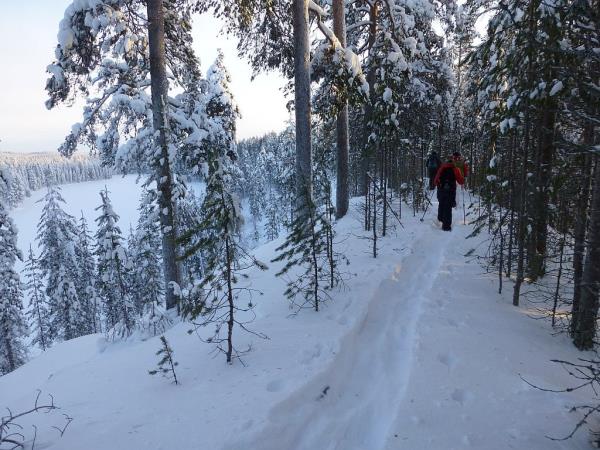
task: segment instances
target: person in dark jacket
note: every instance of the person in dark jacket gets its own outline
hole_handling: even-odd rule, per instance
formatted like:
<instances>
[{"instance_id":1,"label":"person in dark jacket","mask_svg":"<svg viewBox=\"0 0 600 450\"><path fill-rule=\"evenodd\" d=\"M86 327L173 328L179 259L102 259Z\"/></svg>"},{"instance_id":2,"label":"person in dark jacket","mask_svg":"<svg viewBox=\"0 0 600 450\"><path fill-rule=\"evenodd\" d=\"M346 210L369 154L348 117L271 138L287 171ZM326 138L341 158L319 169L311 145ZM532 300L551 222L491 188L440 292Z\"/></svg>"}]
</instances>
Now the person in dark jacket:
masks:
<instances>
[{"instance_id":1,"label":"person in dark jacket","mask_svg":"<svg viewBox=\"0 0 600 450\"><path fill-rule=\"evenodd\" d=\"M449 159L446 163L442 164L437 173L434 180L434 185L437 186L437 198L439 203L438 210L438 219L442 224L442 230L447 231L451 231L452 219L452 208L456 206L456 184L464 185L464 180L463 173L454 163L453 159Z\"/></svg>"},{"instance_id":2,"label":"person in dark jacket","mask_svg":"<svg viewBox=\"0 0 600 450\"><path fill-rule=\"evenodd\" d=\"M426 162L426 166L428 174L429 182L429 189L431 190L435 189L434 180L438 170L442 164L442 162L440 158L436 152L432 151L429 155Z\"/></svg>"}]
</instances>

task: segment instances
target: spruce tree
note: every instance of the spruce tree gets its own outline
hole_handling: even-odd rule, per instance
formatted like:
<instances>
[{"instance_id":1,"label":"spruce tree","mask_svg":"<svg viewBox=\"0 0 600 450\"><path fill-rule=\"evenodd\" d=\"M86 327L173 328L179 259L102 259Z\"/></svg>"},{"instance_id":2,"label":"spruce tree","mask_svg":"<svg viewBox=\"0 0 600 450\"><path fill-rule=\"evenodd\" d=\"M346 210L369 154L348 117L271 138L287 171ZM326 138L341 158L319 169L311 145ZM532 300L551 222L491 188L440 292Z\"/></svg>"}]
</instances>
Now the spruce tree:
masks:
<instances>
[{"instance_id":1,"label":"spruce tree","mask_svg":"<svg viewBox=\"0 0 600 450\"><path fill-rule=\"evenodd\" d=\"M28 333L26 322L23 311L22 298L22 287L18 273L14 269L15 262L22 257L17 247L17 231L2 201L0 201L0 375L7 374L26 362L27 351L24 340ZM0 172L0 185L4 181L2 172Z\"/></svg>"},{"instance_id":2,"label":"spruce tree","mask_svg":"<svg viewBox=\"0 0 600 450\"><path fill-rule=\"evenodd\" d=\"M146 335L155 336L164 332L170 323L164 305L165 296L164 280L161 275L161 264L160 249L161 243L160 236L157 232L158 220L158 207L156 203L156 192L148 187L143 191L139 209L140 216L135 230L131 230L128 245L131 266L129 286L135 310L139 318L139 327Z\"/></svg>"},{"instance_id":3,"label":"spruce tree","mask_svg":"<svg viewBox=\"0 0 600 450\"><path fill-rule=\"evenodd\" d=\"M24 270L25 280L25 291L29 298L29 307L27 314L29 327L32 333L31 345L37 345L44 351L50 347L52 343L50 328L48 304L44 288L43 277L39 265L39 259L35 257L31 244Z\"/></svg>"},{"instance_id":4,"label":"spruce tree","mask_svg":"<svg viewBox=\"0 0 600 450\"><path fill-rule=\"evenodd\" d=\"M44 199L40 200L44 204L36 238L41 249L39 264L42 273L46 281L46 294L49 303L50 321L50 340L60 339L67 340L87 334L89 329L76 287L79 274L75 249L78 234L75 219L64 211L60 205L66 203L60 194L60 188L54 187L49 189Z\"/></svg>"},{"instance_id":5,"label":"spruce tree","mask_svg":"<svg viewBox=\"0 0 600 450\"><path fill-rule=\"evenodd\" d=\"M101 313L98 295L96 292L96 271L95 262L91 247L92 237L89 230L86 219L82 213L79 223L75 252L78 268L78 277L76 283L76 287L83 308L88 329L88 333L97 333L101 332Z\"/></svg>"},{"instance_id":6,"label":"spruce tree","mask_svg":"<svg viewBox=\"0 0 600 450\"><path fill-rule=\"evenodd\" d=\"M95 209L101 213L96 219L97 226L95 252L97 260L97 278L98 294L102 300L104 316L106 323L105 330L112 339L128 337L135 329L135 311L129 287L127 283L131 266L120 229L117 224L119 217L114 211L106 190L100 193L102 204Z\"/></svg>"}]
</instances>

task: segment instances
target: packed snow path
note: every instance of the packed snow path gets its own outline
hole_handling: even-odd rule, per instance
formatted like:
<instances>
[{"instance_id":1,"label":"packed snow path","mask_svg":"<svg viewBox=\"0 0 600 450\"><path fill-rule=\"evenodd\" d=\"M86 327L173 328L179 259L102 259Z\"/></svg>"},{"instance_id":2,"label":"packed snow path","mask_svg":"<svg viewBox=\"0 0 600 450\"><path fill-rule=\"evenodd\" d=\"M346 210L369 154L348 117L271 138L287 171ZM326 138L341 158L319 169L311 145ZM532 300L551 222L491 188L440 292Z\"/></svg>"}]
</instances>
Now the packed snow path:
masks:
<instances>
[{"instance_id":1,"label":"packed snow path","mask_svg":"<svg viewBox=\"0 0 600 450\"><path fill-rule=\"evenodd\" d=\"M458 221L463 212L456 209L453 233L445 233L432 224L432 217L416 229L409 254L391 267L389 276L382 281L370 301L365 315L344 338L339 350L326 370L272 410L267 425L257 436L224 447L228 450L256 449L267 450L353 450L434 449L445 450L473 448L490 450L517 449L561 449L588 448L584 432L574 439L564 442L552 441L545 436L564 437L570 429L564 426L555 429L551 423L573 423L574 417L567 413L571 405L562 397L536 390L521 380L520 376L546 387L561 389L570 381L550 359L571 349L565 339L556 348L545 322L537 322L527 315L528 310L514 308L510 303L511 283L505 283L508 295L498 296L493 274L484 274L480 265L464 257L474 242L465 239L472 229ZM543 380L536 372L549 371ZM377 267L366 272L368 278Z\"/></svg>"},{"instance_id":2,"label":"packed snow path","mask_svg":"<svg viewBox=\"0 0 600 450\"><path fill-rule=\"evenodd\" d=\"M242 443L239 449L258 448L266 450L335 448L340 449L378 449L382 447L393 423L395 409L404 396L410 376L417 325L424 304L436 279L436 275L444 259L444 251L450 241L442 236L434 238L428 234L414 243L412 254L396 265L392 274L381 282L369 304L366 314L343 340L340 350L328 369L272 412L273 421L255 443ZM326 442L332 443L324 448Z\"/></svg>"}]
</instances>

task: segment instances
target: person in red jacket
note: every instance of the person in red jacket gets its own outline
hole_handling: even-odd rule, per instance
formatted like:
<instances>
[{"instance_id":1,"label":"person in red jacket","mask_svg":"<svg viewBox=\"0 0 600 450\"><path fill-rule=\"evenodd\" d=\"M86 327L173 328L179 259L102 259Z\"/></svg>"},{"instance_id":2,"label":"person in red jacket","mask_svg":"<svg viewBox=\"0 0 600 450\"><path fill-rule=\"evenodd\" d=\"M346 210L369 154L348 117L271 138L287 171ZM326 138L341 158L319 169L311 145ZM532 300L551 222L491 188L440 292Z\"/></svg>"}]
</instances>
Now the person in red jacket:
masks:
<instances>
[{"instance_id":1,"label":"person in red jacket","mask_svg":"<svg viewBox=\"0 0 600 450\"><path fill-rule=\"evenodd\" d=\"M451 158L439 168L435 178L434 183L437 188L438 208L438 219L442 224L442 230L447 231L451 231L452 219L452 208L456 206L456 184L464 185L464 180L463 171L456 165L454 159Z\"/></svg>"}]
</instances>

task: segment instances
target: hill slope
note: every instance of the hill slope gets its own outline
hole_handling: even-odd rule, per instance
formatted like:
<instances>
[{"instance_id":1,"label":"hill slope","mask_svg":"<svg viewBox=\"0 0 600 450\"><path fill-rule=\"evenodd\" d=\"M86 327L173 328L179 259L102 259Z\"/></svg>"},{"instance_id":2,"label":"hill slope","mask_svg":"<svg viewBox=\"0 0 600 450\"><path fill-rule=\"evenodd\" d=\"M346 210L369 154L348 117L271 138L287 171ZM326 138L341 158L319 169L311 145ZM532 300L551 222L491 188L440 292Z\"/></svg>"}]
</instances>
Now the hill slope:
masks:
<instances>
[{"instance_id":1,"label":"hill slope","mask_svg":"<svg viewBox=\"0 0 600 450\"><path fill-rule=\"evenodd\" d=\"M64 422L60 413L34 415L24 423L27 434L31 423L38 424L37 448L68 449L219 449L296 450L463 449L588 449L584 431L568 442L549 441L544 435L560 437L567 435L580 416L568 412L569 407L585 400L579 394L563 395L544 393L528 386L519 376L548 388L561 388L571 384L569 376L549 360L555 358L575 360L578 355L565 337L552 336L546 322L529 319L526 310L513 308L509 298L496 294L495 279L462 255L477 242L464 240L471 228L457 223L452 233L444 233L431 224L431 215L423 224L411 216L403 220L404 227L380 241L381 254L375 260L370 257L370 243L361 229L358 212L337 224L339 247L350 258L346 284L318 314L307 310L293 316L283 297L284 282L274 276L279 266L271 264L268 272L252 274L253 286L265 294L256 298L258 316L250 328L269 335L268 341L236 331L237 346L253 345L243 364L226 365L222 356L211 354L212 347L186 332L191 326L177 323L167 334L178 362L179 387L147 374L157 362L158 338L109 344L98 334L60 344L0 380L0 407L8 406L15 411L32 406L36 389L54 396L58 405L74 419L62 438L50 427ZM279 242L273 242L256 250L259 260L270 261Z\"/></svg>"}]
</instances>

